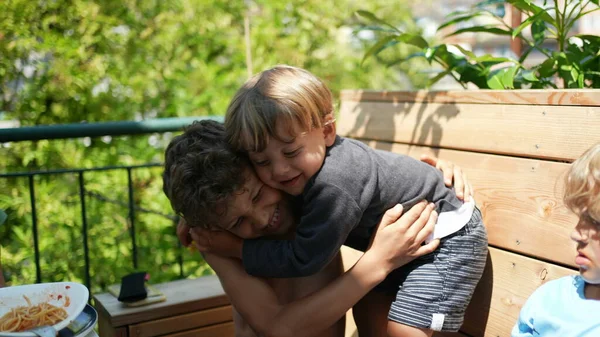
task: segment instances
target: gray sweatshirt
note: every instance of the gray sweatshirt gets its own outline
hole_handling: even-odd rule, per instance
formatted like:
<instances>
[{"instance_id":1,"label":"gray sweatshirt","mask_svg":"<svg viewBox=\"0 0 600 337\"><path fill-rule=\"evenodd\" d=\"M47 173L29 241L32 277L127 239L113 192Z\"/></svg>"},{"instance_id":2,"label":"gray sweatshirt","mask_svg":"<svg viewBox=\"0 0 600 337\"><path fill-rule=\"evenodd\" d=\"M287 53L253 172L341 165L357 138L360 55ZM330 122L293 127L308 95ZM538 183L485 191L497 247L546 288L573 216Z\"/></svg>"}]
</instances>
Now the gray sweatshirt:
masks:
<instances>
[{"instance_id":1,"label":"gray sweatshirt","mask_svg":"<svg viewBox=\"0 0 600 337\"><path fill-rule=\"evenodd\" d=\"M438 213L457 210L462 204L452 189L444 185L442 174L438 169L408 156L373 149L359 141L338 136L333 146L329 147L322 167L308 182L302 194L302 208L301 217L293 240L268 240L259 238L243 241L243 265L249 274L262 277L299 277L311 275L321 270L334 258L343 244L363 251L367 248L371 235L385 212L400 202L406 211L421 200L435 202Z\"/></svg>"}]
</instances>

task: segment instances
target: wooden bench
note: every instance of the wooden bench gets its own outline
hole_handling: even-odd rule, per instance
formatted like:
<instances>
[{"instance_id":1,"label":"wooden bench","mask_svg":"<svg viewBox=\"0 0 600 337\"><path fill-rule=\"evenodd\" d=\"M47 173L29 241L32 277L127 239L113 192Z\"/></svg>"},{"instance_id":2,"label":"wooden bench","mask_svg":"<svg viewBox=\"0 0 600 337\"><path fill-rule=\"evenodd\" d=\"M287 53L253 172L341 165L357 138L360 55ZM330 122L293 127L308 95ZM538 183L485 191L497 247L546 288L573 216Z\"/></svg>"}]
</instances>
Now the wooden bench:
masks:
<instances>
[{"instance_id":1,"label":"wooden bench","mask_svg":"<svg viewBox=\"0 0 600 337\"><path fill-rule=\"evenodd\" d=\"M364 141L374 148L406 154L417 157L424 153L450 160L463 168L475 189L476 202L483 214L489 237L489 255L485 272L466 314L465 322L459 334L437 334L437 336L509 336L522 306L533 291L545 282L578 272L574 263L575 249L568 235L578 220L562 204L563 185L562 178L570 163L600 139L600 90L590 90L405 92L376 92L348 90L341 93L341 104L337 124L338 134ZM346 249L344 255L345 261L352 259Z\"/></svg>"},{"instance_id":2,"label":"wooden bench","mask_svg":"<svg viewBox=\"0 0 600 337\"><path fill-rule=\"evenodd\" d=\"M156 288L166 295L167 301L139 307L128 308L123 306L116 297L108 293L99 294L94 296L94 305L98 312L99 318L98 324L100 337L151 337L155 336L186 337L198 336L209 337L234 337L234 330L231 306L216 276L207 276L196 279L181 280L155 285Z\"/></svg>"}]
</instances>

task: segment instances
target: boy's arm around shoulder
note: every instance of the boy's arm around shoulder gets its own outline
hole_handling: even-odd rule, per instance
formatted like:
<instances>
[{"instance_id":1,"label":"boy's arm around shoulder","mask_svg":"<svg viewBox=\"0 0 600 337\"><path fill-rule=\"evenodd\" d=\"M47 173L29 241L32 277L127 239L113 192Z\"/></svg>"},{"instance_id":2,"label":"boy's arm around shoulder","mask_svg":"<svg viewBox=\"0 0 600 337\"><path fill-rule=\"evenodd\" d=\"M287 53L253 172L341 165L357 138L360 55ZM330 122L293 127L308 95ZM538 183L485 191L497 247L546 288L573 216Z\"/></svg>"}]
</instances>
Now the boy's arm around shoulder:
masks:
<instances>
[{"instance_id":1,"label":"boy's arm around shoulder","mask_svg":"<svg viewBox=\"0 0 600 337\"><path fill-rule=\"evenodd\" d=\"M252 275L266 277L301 277L311 275L319 271L330 262L336 255L351 231L358 223L362 215L362 211L355 200L345 192L335 186L323 184L316 185L305 195L302 216L295 232L295 237L291 240L270 240L262 239L244 240L242 255L243 264L247 272Z\"/></svg>"}]
</instances>

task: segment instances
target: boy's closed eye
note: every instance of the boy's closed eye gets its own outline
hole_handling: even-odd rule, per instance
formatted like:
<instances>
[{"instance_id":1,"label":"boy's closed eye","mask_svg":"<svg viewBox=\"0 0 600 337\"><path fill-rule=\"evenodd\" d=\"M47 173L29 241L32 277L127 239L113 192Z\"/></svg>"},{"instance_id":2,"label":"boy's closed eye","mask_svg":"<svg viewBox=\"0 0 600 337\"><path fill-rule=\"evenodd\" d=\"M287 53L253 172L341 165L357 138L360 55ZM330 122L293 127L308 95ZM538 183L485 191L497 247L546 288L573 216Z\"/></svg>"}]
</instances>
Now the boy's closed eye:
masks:
<instances>
[{"instance_id":1,"label":"boy's closed eye","mask_svg":"<svg viewBox=\"0 0 600 337\"><path fill-rule=\"evenodd\" d=\"M253 160L254 165L259 166L265 166L269 164L269 161L267 160Z\"/></svg>"},{"instance_id":2,"label":"boy's closed eye","mask_svg":"<svg viewBox=\"0 0 600 337\"><path fill-rule=\"evenodd\" d=\"M259 201L260 201L260 197L261 198L264 185L261 185L261 186L258 190L256 194L254 195L252 199L252 203L255 204Z\"/></svg>"},{"instance_id":3,"label":"boy's closed eye","mask_svg":"<svg viewBox=\"0 0 600 337\"><path fill-rule=\"evenodd\" d=\"M229 230L235 229L238 228L244 219L244 217L241 217L237 218L236 222L231 226L230 226Z\"/></svg>"}]
</instances>

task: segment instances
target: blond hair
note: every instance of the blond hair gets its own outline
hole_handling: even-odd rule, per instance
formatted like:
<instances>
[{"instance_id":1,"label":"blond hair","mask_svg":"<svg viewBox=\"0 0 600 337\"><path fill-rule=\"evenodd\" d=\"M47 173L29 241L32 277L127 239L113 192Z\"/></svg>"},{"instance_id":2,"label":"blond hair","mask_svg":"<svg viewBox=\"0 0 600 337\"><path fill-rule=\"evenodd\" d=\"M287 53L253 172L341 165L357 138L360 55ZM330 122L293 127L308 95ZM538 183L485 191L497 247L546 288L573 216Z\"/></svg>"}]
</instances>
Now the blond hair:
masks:
<instances>
[{"instance_id":1,"label":"blond hair","mask_svg":"<svg viewBox=\"0 0 600 337\"><path fill-rule=\"evenodd\" d=\"M276 122L285 123L292 136L298 131L293 129L293 122L297 122L303 131L309 131L313 128L319 128L323 126L325 116L333 112L333 101L331 92L325 84L314 75L303 69L285 65L280 65L255 75L242 86L235 95L228 108L225 119L225 127L227 131L227 140L236 150L251 151L262 151L267 145L269 136L280 139L276 133Z\"/></svg>"},{"instance_id":2,"label":"blond hair","mask_svg":"<svg viewBox=\"0 0 600 337\"><path fill-rule=\"evenodd\" d=\"M586 151L581 157L574 161L568 172L565 181L565 191L564 202L567 207L580 216L586 214L596 221L600 221L600 142Z\"/></svg>"}]
</instances>

